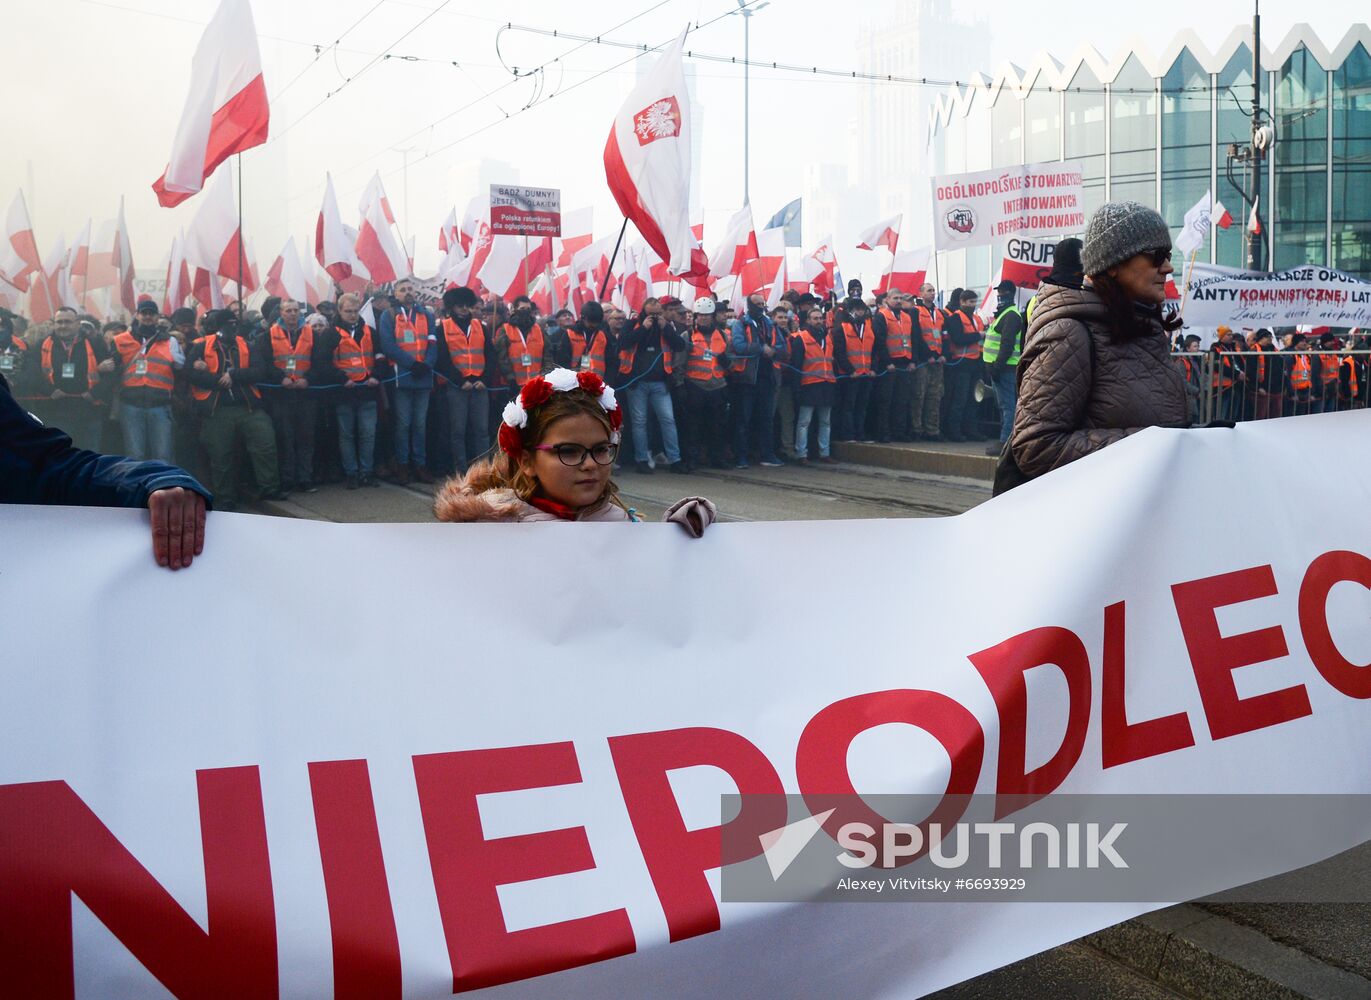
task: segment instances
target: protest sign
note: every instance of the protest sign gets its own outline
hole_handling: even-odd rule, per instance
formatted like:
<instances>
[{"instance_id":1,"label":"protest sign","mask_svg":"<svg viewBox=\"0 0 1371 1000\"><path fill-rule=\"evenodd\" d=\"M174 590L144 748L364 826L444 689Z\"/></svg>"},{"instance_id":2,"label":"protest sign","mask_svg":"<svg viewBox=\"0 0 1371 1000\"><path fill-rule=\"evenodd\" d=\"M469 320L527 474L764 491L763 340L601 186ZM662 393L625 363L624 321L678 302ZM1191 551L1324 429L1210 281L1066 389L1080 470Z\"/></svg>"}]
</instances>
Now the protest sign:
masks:
<instances>
[{"instance_id":1,"label":"protest sign","mask_svg":"<svg viewBox=\"0 0 1371 1000\"><path fill-rule=\"evenodd\" d=\"M523 235L533 237L561 237L560 190L496 184L490 186L490 228L493 235Z\"/></svg>"},{"instance_id":2,"label":"protest sign","mask_svg":"<svg viewBox=\"0 0 1371 1000\"><path fill-rule=\"evenodd\" d=\"M1371 326L1371 283L1340 271L1322 266L1310 265L1270 273L1250 271L1197 262L1193 267L1185 299L1184 315L1187 323L1202 327L1225 325L1235 328L1251 328L1306 325L1340 328Z\"/></svg>"},{"instance_id":3,"label":"protest sign","mask_svg":"<svg viewBox=\"0 0 1371 1000\"><path fill-rule=\"evenodd\" d=\"M933 177L932 184L935 249L944 250L983 245L1015 236L1071 235L1084 231L1086 223L1082 190L1082 167L1075 161L1014 166L960 175Z\"/></svg>"}]
</instances>

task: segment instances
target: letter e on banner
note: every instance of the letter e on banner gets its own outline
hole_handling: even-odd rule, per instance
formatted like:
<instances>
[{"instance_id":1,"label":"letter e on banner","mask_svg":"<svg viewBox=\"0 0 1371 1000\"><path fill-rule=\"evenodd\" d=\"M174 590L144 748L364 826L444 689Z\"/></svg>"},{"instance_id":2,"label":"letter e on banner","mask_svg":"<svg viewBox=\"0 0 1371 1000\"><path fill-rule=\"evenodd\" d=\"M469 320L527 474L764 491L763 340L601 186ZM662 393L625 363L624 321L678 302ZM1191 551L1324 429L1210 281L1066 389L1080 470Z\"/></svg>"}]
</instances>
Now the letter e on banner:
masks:
<instances>
[{"instance_id":1,"label":"letter e on banner","mask_svg":"<svg viewBox=\"0 0 1371 1000\"><path fill-rule=\"evenodd\" d=\"M0 786L0 957L5 995L33 1000L67 1000L74 995L72 900L73 892L149 972L180 1000L209 1000L227 996L267 1000L279 996L276 923L259 775L256 766L197 771L209 932L205 933L64 781L49 781Z\"/></svg>"},{"instance_id":2,"label":"letter e on banner","mask_svg":"<svg viewBox=\"0 0 1371 1000\"><path fill-rule=\"evenodd\" d=\"M608 742L632 826L663 909L671 942L720 930L718 904L704 872L748 859L723 855L723 826L688 830L668 778L668 771L705 765L723 770L733 781L742 797L742 813L729 822L762 832L778 828L787 822L784 789L774 767L758 747L738 734L715 728L693 728L613 737ZM762 854L761 840L749 839L758 846L751 856ZM744 839L728 837L730 844Z\"/></svg>"},{"instance_id":3,"label":"letter e on banner","mask_svg":"<svg viewBox=\"0 0 1371 1000\"><path fill-rule=\"evenodd\" d=\"M997 820L1051 793L1060 785L1080 757L1088 729L1091 698L1091 680L1088 654L1078 635L1061 627L1042 627L1021 634L969 657L989 688L997 707L1000 723L995 816ZM1030 773L1025 773L1027 749L1027 687L1024 675L1029 669L1055 664L1066 679L1068 690L1068 717L1064 740L1051 759Z\"/></svg>"},{"instance_id":4,"label":"letter e on banner","mask_svg":"<svg viewBox=\"0 0 1371 1000\"><path fill-rule=\"evenodd\" d=\"M1298 611L1302 634L1309 655L1315 666L1328 683L1344 695L1359 699L1371 699L1371 664L1357 665L1348 660L1336 647L1327 618L1327 599L1334 585L1340 582L1354 582L1371 589L1371 559L1352 551L1334 551L1323 554L1313 561L1306 573L1299 592Z\"/></svg>"},{"instance_id":5,"label":"letter e on banner","mask_svg":"<svg viewBox=\"0 0 1371 1000\"><path fill-rule=\"evenodd\" d=\"M497 891L500 885L590 870L596 867L584 829L579 827L487 840L482 830L477 795L573 784L582 781L573 743L563 743L418 755L413 762L420 805L441 918L453 971L455 994L552 973L633 953L636 941L625 909L514 931L507 930Z\"/></svg>"},{"instance_id":6,"label":"letter e on banner","mask_svg":"<svg viewBox=\"0 0 1371 1000\"><path fill-rule=\"evenodd\" d=\"M1172 586L1173 598L1212 738L1216 740L1264 728L1309 715L1313 711L1304 686L1298 685L1244 699L1238 697L1233 677L1233 670L1286 657L1289 651L1281 628L1277 625L1252 632L1226 637L1221 634L1215 613L1217 609L1278 594L1272 566L1265 565Z\"/></svg>"}]
</instances>

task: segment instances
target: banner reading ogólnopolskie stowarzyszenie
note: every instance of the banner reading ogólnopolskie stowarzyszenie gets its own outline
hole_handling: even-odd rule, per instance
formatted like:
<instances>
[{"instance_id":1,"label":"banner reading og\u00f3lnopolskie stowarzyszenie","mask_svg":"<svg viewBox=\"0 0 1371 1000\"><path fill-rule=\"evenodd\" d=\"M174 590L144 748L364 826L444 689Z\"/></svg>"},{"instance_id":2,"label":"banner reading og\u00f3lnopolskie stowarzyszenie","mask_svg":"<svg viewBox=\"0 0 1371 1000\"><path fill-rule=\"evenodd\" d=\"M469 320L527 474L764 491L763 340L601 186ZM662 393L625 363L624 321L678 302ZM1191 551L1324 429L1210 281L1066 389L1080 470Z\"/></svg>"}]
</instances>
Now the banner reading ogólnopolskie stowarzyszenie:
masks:
<instances>
[{"instance_id":1,"label":"banner reading og\u00f3lnopolskie stowarzyszenie","mask_svg":"<svg viewBox=\"0 0 1371 1000\"><path fill-rule=\"evenodd\" d=\"M933 205L934 243L937 251L998 243L1013 237L1059 236L1083 232L1087 221L1083 198L1083 172L1080 162L1070 161L1021 165L963 174L934 177L931 181Z\"/></svg>"},{"instance_id":2,"label":"banner reading og\u00f3lnopolskie stowarzyszenie","mask_svg":"<svg viewBox=\"0 0 1371 1000\"><path fill-rule=\"evenodd\" d=\"M8 507L0 511L0 598L23 613L6 618L0 732L0 951L15 995L129 997L173 995L438 997L503 983L518 997L917 996L1154 908L1153 902L850 904L717 902L721 796L838 792L1031 794L1368 794L1371 729L1365 663L1371 656L1371 528L1361 519L1292 518L1277 531L1185 531L1175 515L1232 495L1261 510L1357 509L1371 494L1371 469L1345 458L1363 446L1371 417L1355 412L1252 423L1231 431L1147 431L954 519L717 525L697 543L669 525L344 525L213 514L206 553L187 574L156 569L139 512ZM1345 820L1293 845L1292 865L1312 862L1371 837L1365 818ZM860 583L861 620L843 625L824 580ZM948 602L947 594L1002 594L1015 600Z\"/></svg>"}]
</instances>

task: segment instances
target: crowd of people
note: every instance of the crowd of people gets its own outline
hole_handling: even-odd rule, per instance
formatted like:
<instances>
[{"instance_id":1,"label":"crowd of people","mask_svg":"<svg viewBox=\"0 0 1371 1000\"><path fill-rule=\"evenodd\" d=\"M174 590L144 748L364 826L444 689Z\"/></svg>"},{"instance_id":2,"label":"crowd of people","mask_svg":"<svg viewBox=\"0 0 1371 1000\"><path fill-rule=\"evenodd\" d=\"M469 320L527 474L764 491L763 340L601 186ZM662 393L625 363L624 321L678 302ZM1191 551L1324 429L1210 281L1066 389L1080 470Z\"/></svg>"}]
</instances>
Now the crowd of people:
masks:
<instances>
[{"instance_id":1,"label":"crowd of people","mask_svg":"<svg viewBox=\"0 0 1371 1000\"><path fill-rule=\"evenodd\" d=\"M481 300L468 288L450 288L435 303L420 302L415 282L401 279L392 288L313 304L269 297L259 311L175 309L167 316L148 298L139 303L131 323L105 323L63 307L49 323L29 328L19 316L0 314L0 373L41 420L67 430L79 447L174 463L207 479L222 511L250 497L276 499L332 481L359 490L386 478L402 485L461 473L492 448L503 409L528 380L557 368L596 373L618 392L628 418L619 470L641 473L833 462L832 442L988 441L987 454L1000 455L1014 428L1020 359L1038 298L1019 308L1014 284L1002 282L991 319L982 318L980 292L923 285L917 298L893 289L866 299L859 281L848 282L845 298L788 292L772 309L754 293L742 313L708 295L687 306L675 297L648 298L635 316L596 300L544 317L528 297ZM1275 349L1272 330L1238 333L1225 328L1205 352L1194 335L1175 335L1173 360L1184 376L1190 419L1239 420L1365 406L1371 385L1366 369L1366 337L1322 333L1316 355L1299 331L1279 331L1283 348ZM1083 287L1082 240L1062 240L1042 291Z\"/></svg>"}]
</instances>

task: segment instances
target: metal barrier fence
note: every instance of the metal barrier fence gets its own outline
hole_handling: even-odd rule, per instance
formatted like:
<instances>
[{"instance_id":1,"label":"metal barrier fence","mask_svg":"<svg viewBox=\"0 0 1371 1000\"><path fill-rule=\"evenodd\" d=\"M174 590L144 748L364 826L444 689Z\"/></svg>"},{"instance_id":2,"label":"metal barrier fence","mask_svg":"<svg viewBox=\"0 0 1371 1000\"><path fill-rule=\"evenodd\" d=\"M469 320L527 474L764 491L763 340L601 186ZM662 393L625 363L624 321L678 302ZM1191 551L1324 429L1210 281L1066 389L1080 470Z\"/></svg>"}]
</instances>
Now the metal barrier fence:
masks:
<instances>
[{"instance_id":1,"label":"metal barrier fence","mask_svg":"<svg viewBox=\"0 0 1371 1000\"><path fill-rule=\"evenodd\" d=\"M1186 376L1192 421L1201 423L1219 419L1240 421L1366 408L1371 397L1371 350L1343 351L1262 351L1173 353L1172 358Z\"/></svg>"}]
</instances>

